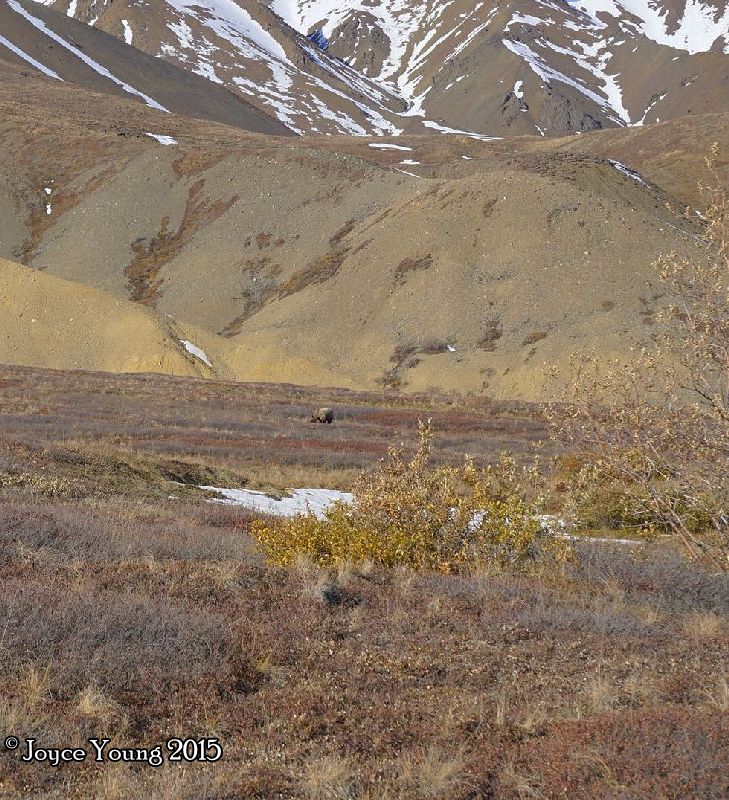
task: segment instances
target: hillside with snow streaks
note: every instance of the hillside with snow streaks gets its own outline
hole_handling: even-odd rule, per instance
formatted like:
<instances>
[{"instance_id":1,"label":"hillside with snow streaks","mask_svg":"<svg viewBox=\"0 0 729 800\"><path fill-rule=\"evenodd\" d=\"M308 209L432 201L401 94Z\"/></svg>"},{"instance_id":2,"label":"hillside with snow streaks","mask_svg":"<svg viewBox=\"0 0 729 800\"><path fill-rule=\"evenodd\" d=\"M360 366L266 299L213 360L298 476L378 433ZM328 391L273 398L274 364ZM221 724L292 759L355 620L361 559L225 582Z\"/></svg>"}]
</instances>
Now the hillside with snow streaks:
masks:
<instances>
[{"instance_id":1,"label":"hillside with snow streaks","mask_svg":"<svg viewBox=\"0 0 729 800\"><path fill-rule=\"evenodd\" d=\"M69 17L66 9L54 9L30 0L0 0L0 65L25 69L32 68L38 75L106 95L135 101L167 116L169 112L195 118L219 122L255 132L288 135L292 134L283 124L224 88L187 71L144 53L128 44L135 33L125 16L124 37L117 39L94 27ZM164 135L165 122L159 121L160 133ZM79 10L74 3L70 10ZM143 34L143 29L138 28L136 33Z\"/></svg>"},{"instance_id":2,"label":"hillside with snow streaks","mask_svg":"<svg viewBox=\"0 0 729 800\"><path fill-rule=\"evenodd\" d=\"M729 53L729 9L722 4L689 0L522 0L501 4L491 0L426 0L355 0L346 4L333 0L269 0L271 8L293 27L305 34L321 26L331 43L329 50L370 77L400 93L410 106L405 116L436 119L442 125L488 133L555 134L646 123L699 112L721 110L728 101L716 89L729 75L725 55Z\"/></svg>"},{"instance_id":3,"label":"hillside with snow streaks","mask_svg":"<svg viewBox=\"0 0 729 800\"><path fill-rule=\"evenodd\" d=\"M237 94L300 134L397 135L402 132L469 132L485 136L556 135L663 121L690 114L729 110L729 98L724 88L729 77L729 8L715 0L491 0L351 0L159 0L151 6L143 0L37 0L55 10L95 26L152 55L164 59ZM306 38L320 28L330 43L326 51Z\"/></svg>"},{"instance_id":4,"label":"hillside with snow streaks","mask_svg":"<svg viewBox=\"0 0 729 800\"><path fill-rule=\"evenodd\" d=\"M63 80L58 74L34 58L0 34L0 44L12 53L19 57L23 61L32 66L48 77L58 80Z\"/></svg>"},{"instance_id":5,"label":"hillside with snow streaks","mask_svg":"<svg viewBox=\"0 0 729 800\"><path fill-rule=\"evenodd\" d=\"M165 112L169 110L155 100L117 77L104 66L90 57L77 47L53 31L40 19L27 12L16 0L7 0L8 7L21 16L36 29L76 57L101 76L111 81L129 94L139 98L150 107Z\"/></svg>"},{"instance_id":6,"label":"hillside with snow streaks","mask_svg":"<svg viewBox=\"0 0 729 800\"><path fill-rule=\"evenodd\" d=\"M177 65L241 96L298 133L393 135L400 133L404 127L399 116L406 106L396 93L373 82L351 67L320 49L286 24L263 3L229 0L163 0L152 8L136 0L117 0L113 4L100 0L40 0L56 10L101 29L148 53Z\"/></svg>"},{"instance_id":7,"label":"hillside with snow streaks","mask_svg":"<svg viewBox=\"0 0 729 800\"><path fill-rule=\"evenodd\" d=\"M338 33L355 19L360 20L370 17L388 43L380 67L376 70L366 63L360 64L363 73L385 84L389 84L415 105L416 113L422 116L421 105L430 88L423 79L425 67L430 56L448 46L451 59L463 50L488 24L499 9L492 3L478 2L468 11L464 11L452 19L453 1L417 3L400 0L390 2L372 3L367 0L344 4L330 0L304 0L298 3L293 0L273 0L270 7L290 25L303 33L321 25L326 36L336 40ZM372 27L365 25L362 30L369 31Z\"/></svg>"},{"instance_id":8,"label":"hillside with snow streaks","mask_svg":"<svg viewBox=\"0 0 729 800\"><path fill-rule=\"evenodd\" d=\"M698 0L686 0L682 14L674 13L669 5L646 0L570 0L570 4L591 16L602 28L608 25L600 20L604 16L614 17L623 32L629 35L641 35L656 43L692 54L708 52L722 39L723 53L729 53L729 43L726 38L729 31L729 10L713 3L703 3Z\"/></svg>"},{"instance_id":9,"label":"hillside with snow streaks","mask_svg":"<svg viewBox=\"0 0 729 800\"><path fill-rule=\"evenodd\" d=\"M284 62L288 60L282 46L244 9L231 0L167 0L168 5L173 9L199 23L230 43L232 47L258 49L263 57L267 55Z\"/></svg>"}]
</instances>

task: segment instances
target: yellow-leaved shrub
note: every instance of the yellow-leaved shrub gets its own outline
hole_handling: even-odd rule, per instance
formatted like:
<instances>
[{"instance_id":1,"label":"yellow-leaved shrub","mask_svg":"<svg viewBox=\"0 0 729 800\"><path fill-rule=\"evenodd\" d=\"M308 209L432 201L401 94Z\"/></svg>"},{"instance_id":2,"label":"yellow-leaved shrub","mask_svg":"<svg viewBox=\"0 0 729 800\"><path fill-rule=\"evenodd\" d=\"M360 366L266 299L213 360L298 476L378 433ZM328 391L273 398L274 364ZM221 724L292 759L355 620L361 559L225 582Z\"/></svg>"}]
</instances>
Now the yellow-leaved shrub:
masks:
<instances>
[{"instance_id":1,"label":"yellow-leaved shrub","mask_svg":"<svg viewBox=\"0 0 729 800\"><path fill-rule=\"evenodd\" d=\"M522 568L546 557L562 561L570 551L567 543L550 532L540 520L541 496L533 489L538 473L535 467L522 469L506 455L495 465L480 469L467 457L461 467L435 467L430 464L433 434L431 424L419 423L419 445L412 459L408 461L402 448L393 448L374 470L361 475L353 491L353 503L333 503L321 519L310 513L270 522L256 521L251 530L272 564L287 565L304 556L320 567L369 561L387 566L404 565L413 568L452 572L485 562Z\"/></svg>"}]
</instances>

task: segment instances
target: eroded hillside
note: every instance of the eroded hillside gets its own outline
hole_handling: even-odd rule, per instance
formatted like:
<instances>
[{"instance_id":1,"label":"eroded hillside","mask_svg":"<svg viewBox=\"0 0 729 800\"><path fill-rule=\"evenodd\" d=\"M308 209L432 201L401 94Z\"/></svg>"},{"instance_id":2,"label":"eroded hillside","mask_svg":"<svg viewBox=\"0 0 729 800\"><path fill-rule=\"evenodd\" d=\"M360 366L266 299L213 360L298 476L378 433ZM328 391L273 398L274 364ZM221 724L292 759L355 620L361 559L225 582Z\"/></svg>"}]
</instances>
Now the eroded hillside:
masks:
<instances>
[{"instance_id":1,"label":"eroded hillside","mask_svg":"<svg viewBox=\"0 0 729 800\"><path fill-rule=\"evenodd\" d=\"M574 349L591 347L608 354L630 353L630 348L650 343L653 317L661 303L650 264L658 254L670 250L700 258L698 216L683 217L685 179L674 180L667 160L642 177L610 158L610 144L590 152L573 152L584 139L547 142L527 137L512 144L442 136L371 140L333 137L295 139L256 135L156 111L136 102L91 93L9 66L2 67L2 256L138 304L208 332L220 341L226 371L238 378L372 388L384 386L410 391L437 388L534 399L550 393L545 369L564 363ZM702 132L703 137L725 129L716 123ZM660 134L661 127L645 130L645 141ZM54 117L43 112L43 103L55 105Z\"/></svg>"}]
</instances>

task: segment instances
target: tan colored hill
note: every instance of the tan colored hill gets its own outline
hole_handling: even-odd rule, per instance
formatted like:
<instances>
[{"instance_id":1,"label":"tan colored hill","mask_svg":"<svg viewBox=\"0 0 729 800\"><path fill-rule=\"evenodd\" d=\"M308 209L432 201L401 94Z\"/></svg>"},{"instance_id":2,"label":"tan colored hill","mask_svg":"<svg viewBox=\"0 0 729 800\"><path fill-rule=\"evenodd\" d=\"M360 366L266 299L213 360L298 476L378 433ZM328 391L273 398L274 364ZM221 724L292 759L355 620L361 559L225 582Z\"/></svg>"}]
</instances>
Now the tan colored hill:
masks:
<instances>
[{"instance_id":1,"label":"tan colored hill","mask_svg":"<svg viewBox=\"0 0 729 800\"><path fill-rule=\"evenodd\" d=\"M581 347L612 355L625 354L629 348L649 344L653 317L661 302L650 263L659 252L674 247L689 255L694 249L677 235L676 228L684 223L665 212L660 197L605 163L565 159L543 174L526 166L496 169L450 181L413 182L410 193L376 217L360 220L328 252L280 284L276 294L243 322L233 340L243 346L247 363L256 367L256 376L271 380L283 369L292 382L309 382L305 371L290 372L287 360L293 354L324 365L361 386L389 385L409 389L481 390L501 396L538 397L550 391L545 366L565 366L570 353Z\"/></svg>"},{"instance_id":2,"label":"tan colored hill","mask_svg":"<svg viewBox=\"0 0 729 800\"><path fill-rule=\"evenodd\" d=\"M75 283L0 259L0 363L54 368L133 373L144 372L207 377L230 377L220 355L227 348L207 333L165 318L139 305ZM199 348L212 366L207 366L204 358L186 350L183 341Z\"/></svg>"},{"instance_id":3,"label":"tan colored hill","mask_svg":"<svg viewBox=\"0 0 729 800\"><path fill-rule=\"evenodd\" d=\"M282 138L262 136L162 113L130 100L115 99L7 68L0 85L0 255L155 310L160 316L207 331L214 339L206 345L236 378L371 388L386 385L408 391L436 388L532 399L550 394L545 371L581 346L629 356L631 348L650 342L653 317L661 301L649 263L661 252L671 250L701 258L695 238L700 229L678 213L682 203L659 187L676 185L667 158L650 182L597 155L566 151L572 140L515 139L511 144L454 137L413 136L387 140L345 137ZM636 131L636 146L671 142L673 125ZM694 138L697 146L724 127L720 117ZM145 134L148 130L167 135L177 143L164 146Z\"/></svg>"},{"instance_id":4,"label":"tan colored hill","mask_svg":"<svg viewBox=\"0 0 729 800\"><path fill-rule=\"evenodd\" d=\"M637 170L647 179L656 183L681 202L701 210L705 202L698 189L699 181L710 186L717 182L707 169L706 160L714 143L718 143L718 157L715 165L720 183L726 183L729 178L729 114L705 114L679 118L668 122L636 128L614 129L560 139L544 145L564 152L579 153L618 160ZM538 148L542 143L533 142Z\"/></svg>"}]
</instances>

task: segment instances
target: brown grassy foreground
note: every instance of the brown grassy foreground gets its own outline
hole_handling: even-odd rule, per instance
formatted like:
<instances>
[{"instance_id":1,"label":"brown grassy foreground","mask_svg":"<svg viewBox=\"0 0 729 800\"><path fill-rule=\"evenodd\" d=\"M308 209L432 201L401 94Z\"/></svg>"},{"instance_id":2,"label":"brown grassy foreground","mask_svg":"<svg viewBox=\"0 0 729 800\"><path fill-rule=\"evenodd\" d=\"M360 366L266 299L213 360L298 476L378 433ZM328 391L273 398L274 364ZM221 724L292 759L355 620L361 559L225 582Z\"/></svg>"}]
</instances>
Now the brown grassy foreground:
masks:
<instances>
[{"instance_id":1,"label":"brown grassy foreground","mask_svg":"<svg viewBox=\"0 0 729 800\"><path fill-rule=\"evenodd\" d=\"M729 794L729 580L688 564L666 547L631 549L583 544L563 573L524 577L497 570L454 576L367 567L324 572L302 563L286 570L265 565L246 532L252 519L243 511L209 504L202 493L179 484L207 479L264 485L349 485L350 474L384 454L394 438L412 438L414 422L429 406L440 436L436 459L448 464L466 450L486 461L504 446L527 452L529 442L543 436L543 425L528 409L478 408L430 400L304 391L293 387L245 387L186 380L4 370L0 387L0 720L0 797L167 798L577 798L723 798ZM218 737L225 751L221 763L186 765L24 765L1 745L10 734L55 746L82 744L90 737L110 737L116 745L153 747L172 736ZM309 426L304 420L321 401L334 402L342 417L332 426Z\"/></svg>"}]
</instances>

